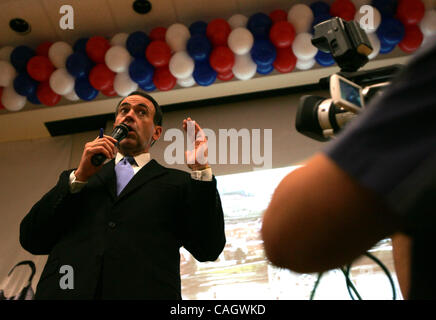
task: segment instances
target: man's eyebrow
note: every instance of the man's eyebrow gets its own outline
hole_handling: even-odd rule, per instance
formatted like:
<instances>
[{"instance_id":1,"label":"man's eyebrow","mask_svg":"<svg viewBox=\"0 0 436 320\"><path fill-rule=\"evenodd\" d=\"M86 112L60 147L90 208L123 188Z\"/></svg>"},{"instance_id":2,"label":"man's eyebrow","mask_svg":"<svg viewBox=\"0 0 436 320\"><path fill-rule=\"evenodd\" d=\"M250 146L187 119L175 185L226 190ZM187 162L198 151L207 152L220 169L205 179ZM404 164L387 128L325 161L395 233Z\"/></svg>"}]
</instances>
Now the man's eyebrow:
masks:
<instances>
[{"instance_id":1,"label":"man's eyebrow","mask_svg":"<svg viewBox=\"0 0 436 320\"><path fill-rule=\"evenodd\" d=\"M144 108L149 109L149 106L145 104L141 103L140 103L136 105Z\"/></svg>"}]
</instances>

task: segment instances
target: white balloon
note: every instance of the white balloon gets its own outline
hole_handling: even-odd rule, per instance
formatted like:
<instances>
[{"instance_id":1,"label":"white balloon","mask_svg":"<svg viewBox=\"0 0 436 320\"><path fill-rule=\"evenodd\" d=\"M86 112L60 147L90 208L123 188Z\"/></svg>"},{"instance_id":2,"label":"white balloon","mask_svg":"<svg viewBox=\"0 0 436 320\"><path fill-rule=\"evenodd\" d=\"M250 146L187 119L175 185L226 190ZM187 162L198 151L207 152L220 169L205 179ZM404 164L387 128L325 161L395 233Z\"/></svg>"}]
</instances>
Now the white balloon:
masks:
<instances>
[{"instance_id":1,"label":"white balloon","mask_svg":"<svg viewBox=\"0 0 436 320\"><path fill-rule=\"evenodd\" d=\"M10 56L11 54L14 49L14 47L10 46L5 46L0 49L0 60L8 61L9 63L10 59Z\"/></svg>"},{"instance_id":2,"label":"white balloon","mask_svg":"<svg viewBox=\"0 0 436 320\"><path fill-rule=\"evenodd\" d=\"M436 10L427 10L424 16L419 25L423 34L425 37L429 37L435 35L436 35Z\"/></svg>"},{"instance_id":3,"label":"white balloon","mask_svg":"<svg viewBox=\"0 0 436 320\"><path fill-rule=\"evenodd\" d=\"M313 22L314 18L313 12L309 6L302 4L296 4L288 11L288 20L293 26L297 34L304 32L309 32Z\"/></svg>"},{"instance_id":4,"label":"white balloon","mask_svg":"<svg viewBox=\"0 0 436 320\"><path fill-rule=\"evenodd\" d=\"M132 58L130 54L126 48L118 45L110 47L105 56L105 62L109 69L114 72L118 73L127 71L130 64L132 60Z\"/></svg>"},{"instance_id":5,"label":"white balloon","mask_svg":"<svg viewBox=\"0 0 436 320\"><path fill-rule=\"evenodd\" d=\"M18 111L22 109L25 106L26 102L26 97L20 95L14 90L13 86L9 86L5 88L4 87L3 93L1 99L2 103L7 110L10 111Z\"/></svg>"},{"instance_id":6,"label":"white balloon","mask_svg":"<svg viewBox=\"0 0 436 320\"><path fill-rule=\"evenodd\" d=\"M366 33L372 33L376 31L380 25L381 23L382 18L380 13L378 9L374 7L367 5L360 7L360 9L356 10L355 19L355 20Z\"/></svg>"},{"instance_id":7,"label":"white balloon","mask_svg":"<svg viewBox=\"0 0 436 320\"><path fill-rule=\"evenodd\" d=\"M48 55L51 61L56 68L64 68L67 59L73 52L71 45L63 41L59 41L54 43L50 46L48 53Z\"/></svg>"},{"instance_id":8,"label":"white balloon","mask_svg":"<svg viewBox=\"0 0 436 320\"><path fill-rule=\"evenodd\" d=\"M195 81L192 75L184 79L178 79L176 83L182 87L190 87L194 85L195 83Z\"/></svg>"},{"instance_id":9,"label":"white balloon","mask_svg":"<svg viewBox=\"0 0 436 320\"><path fill-rule=\"evenodd\" d=\"M172 56L169 62L169 69L172 75L177 78L180 79L185 79L191 76L194 70L195 65L194 61L189 55L186 51L179 51Z\"/></svg>"},{"instance_id":10,"label":"white balloon","mask_svg":"<svg viewBox=\"0 0 436 320\"><path fill-rule=\"evenodd\" d=\"M70 93L74 90L75 82L75 78L69 74L69 72L64 68L60 68L56 70L51 74L49 81L50 88L56 93L60 95L66 95Z\"/></svg>"},{"instance_id":11,"label":"white balloon","mask_svg":"<svg viewBox=\"0 0 436 320\"><path fill-rule=\"evenodd\" d=\"M430 44L431 42L432 44L436 42L436 33L435 35L427 36L424 35L423 40L421 44L421 47L424 47Z\"/></svg>"},{"instance_id":12,"label":"white balloon","mask_svg":"<svg viewBox=\"0 0 436 320\"><path fill-rule=\"evenodd\" d=\"M315 65L316 61L317 60L313 59L314 58L306 60L302 59L298 59L296 64L296 68L300 70L308 70L312 68Z\"/></svg>"},{"instance_id":13,"label":"white balloon","mask_svg":"<svg viewBox=\"0 0 436 320\"><path fill-rule=\"evenodd\" d=\"M312 35L308 33L301 33L296 36L296 37L292 45L292 48L295 55L298 59L303 60L310 60L314 58L318 51L318 49L311 43Z\"/></svg>"},{"instance_id":14,"label":"white balloon","mask_svg":"<svg viewBox=\"0 0 436 320\"><path fill-rule=\"evenodd\" d=\"M248 20L249 19L245 16L241 14L235 14L228 19L228 22L232 30L238 28L245 28L247 24Z\"/></svg>"},{"instance_id":15,"label":"white balloon","mask_svg":"<svg viewBox=\"0 0 436 320\"><path fill-rule=\"evenodd\" d=\"M227 42L229 47L232 51L233 52L238 55L243 55L249 52L251 49L253 45L254 39L252 34L248 29L241 27L239 28L233 29L229 35Z\"/></svg>"},{"instance_id":16,"label":"white balloon","mask_svg":"<svg viewBox=\"0 0 436 320\"><path fill-rule=\"evenodd\" d=\"M0 87L6 87L10 86L15 78L16 74L16 70L15 69L10 62L6 61L0 60Z\"/></svg>"},{"instance_id":17,"label":"white balloon","mask_svg":"<svg viewBox=\"0 0 436 320\"><path fill-rule=\"evenodd\" d=\"M252 59L249 52L248 54L240 55L236 55L235 58L235 63L232 69L234 75L237 79L242 80L246 80L250 79L255 75L257 70L257 66Z\"/></svg>"},{"instance_id":18,"label":"white balloon","mask_svg":"<svg viewBox=\"0 0 436 320\"><path fill-rule=\"evenodd\" d=\"M113 36L110 41L111 46L119 46L126 47L126 42L129 35L130 34L126 33L121 32L123 33L118 33Z\"/></svg>"},{"instance_id":19,"label":"white balloon","mask_svg":"<svg viewBox=\"0 0 436 320\"><path fill-rule=\"evenodd\" d=\"M115 77L113 86L115 91L118 95L123 97L134 91L138 89L138 84L131 79L128 73L129 72L120 72L122 73L118 73Z\"/></svg>"},{"instance_id":20,"label":"white balloon","mask_svg":"<svg viewBox=\"0 0 436 320\"><path fill-rule=\"evenodd\" d=\"M65 98L70 101L77 101L81 99L79 98L74 90L73 90L68 94L64 95Z\"/></svg>"},{"instance_id":21,"label":"white balloon","mask_svg":"<svg viewBox=\"0 0 436 320\"><path fill-rule=\"evenodd\" d=\"M174 52L183 51L187 50L186 49L186 44L190 37L190 32L188 28L184 25L179 23L178 23L171 25L167 30L167 31L165 35L165 39L167 43Z\"/></svg>"},{"instance_id":22,"label":"white balloon","mask_svg":"<svg viewBox=\"0 0 436 320\"><path fill-rule=\"evenodd\" d=\"M375 58L379 53L380 52L381 44L379 39L376 33L371 33L367 35L370 41L371 45L373 49L372 53L367 57L371 60Z\"/></svg>"}]
</instances>

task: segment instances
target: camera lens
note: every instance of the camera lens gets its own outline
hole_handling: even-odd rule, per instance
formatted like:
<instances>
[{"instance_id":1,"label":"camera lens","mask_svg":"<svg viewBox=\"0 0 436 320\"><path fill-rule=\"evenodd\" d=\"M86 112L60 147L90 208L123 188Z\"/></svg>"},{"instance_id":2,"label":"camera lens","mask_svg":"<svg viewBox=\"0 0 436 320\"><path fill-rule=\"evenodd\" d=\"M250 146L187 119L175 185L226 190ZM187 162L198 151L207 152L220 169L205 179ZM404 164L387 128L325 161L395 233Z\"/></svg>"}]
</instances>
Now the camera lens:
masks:
<instances>
[{"instance_id":1,"label":"camera lens","mask_svg":"<svg viewBox=\"0 0 436 320\"><path fill-rule=\"evenodd\" d=\"M29 23L24 20L20 18L15 18L10 20L9 25L12 30L18 33L23 35L28 34L31 30Z\"/></svg>"},{"instance_id":2,"label":"camera lens","mask_svg":"<svg viewBox=\"0 0 436 320\"><path fill-rule=\"evenodd\" d=\"M133 7L134 11L140 14L145 14L151 11L152 6L150 2L146 0L135 0L133 3Z\"/></svg>"}]
</instances>

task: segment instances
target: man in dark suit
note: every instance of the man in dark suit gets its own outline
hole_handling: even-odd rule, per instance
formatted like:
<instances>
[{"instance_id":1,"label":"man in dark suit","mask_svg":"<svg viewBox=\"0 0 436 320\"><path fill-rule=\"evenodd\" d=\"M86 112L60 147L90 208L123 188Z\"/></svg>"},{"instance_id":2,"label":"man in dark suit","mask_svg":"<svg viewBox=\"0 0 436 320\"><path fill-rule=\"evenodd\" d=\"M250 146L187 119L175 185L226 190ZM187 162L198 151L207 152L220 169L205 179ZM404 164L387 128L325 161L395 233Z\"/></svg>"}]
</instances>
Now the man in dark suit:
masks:
<instances>
[{"instance_id":1,"label":"man in dark suit","mask_svg":"<svg viewBox=\"0 0 436 320\"><path fill-rule=\"evenodd\" d=\"M220 198L216 188L216 181L209 166L196 161L189 165L193 173L163 167L150 157L149 149L162 133L162 112L157 102L150 96L141 92L133 92L117 104L115 126L123 122L132 129L116 148L116 140L107 134L86 144L78 169L65 171L61 174L57 185L37 202L20 224L20 244L32 254L50 254L36 290L36 299L181 299L179 248L183 245L198 261L212 261L217 259L225 245L224 222ZM73 288L62 289L61 283L63 275L60 271L62 266L70 266L73 271ZM110 161L96 168L91 162L92 155L103 153ZM207 140L196 142L196 150L207 150ZM129 182L123 182L126 170L133 176ZM184 120L183 126L186 131L189 118ZM201 132L201 128L196 123L195 132Z\"/></svg>"}]
</instances>

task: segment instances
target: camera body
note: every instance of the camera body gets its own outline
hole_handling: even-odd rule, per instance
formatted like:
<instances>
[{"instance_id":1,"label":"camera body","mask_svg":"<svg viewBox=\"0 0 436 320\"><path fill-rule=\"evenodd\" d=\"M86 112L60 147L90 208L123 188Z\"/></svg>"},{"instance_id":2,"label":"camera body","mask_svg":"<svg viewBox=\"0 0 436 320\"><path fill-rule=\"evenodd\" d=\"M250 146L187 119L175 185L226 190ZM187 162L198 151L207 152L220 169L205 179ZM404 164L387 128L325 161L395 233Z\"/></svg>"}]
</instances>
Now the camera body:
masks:
<instances>
[{"instance_id":1,"label":"camera body","mask_svg":"<svg viewBox=\"0 0 436 320\"><path fill-rule=\"evenodd\" d=\"M396 65L365 71L357 71L369 61L368 56L373 51L370 42L364 30L354 21L348 22L336 17L314 26L314 35L311 42L320 50L331 54L341 69L339 73L320 79L319 84L320 88L329 90L331 97L307 96L301 97L295 124L297 131L313 139L320 141L327 141L335 135L348 123L357 117L365 108L368 103L375 95L380 94L382 89L388 85L390 80L404 67L400 65Z\"/></svg>"}]
</instances>

